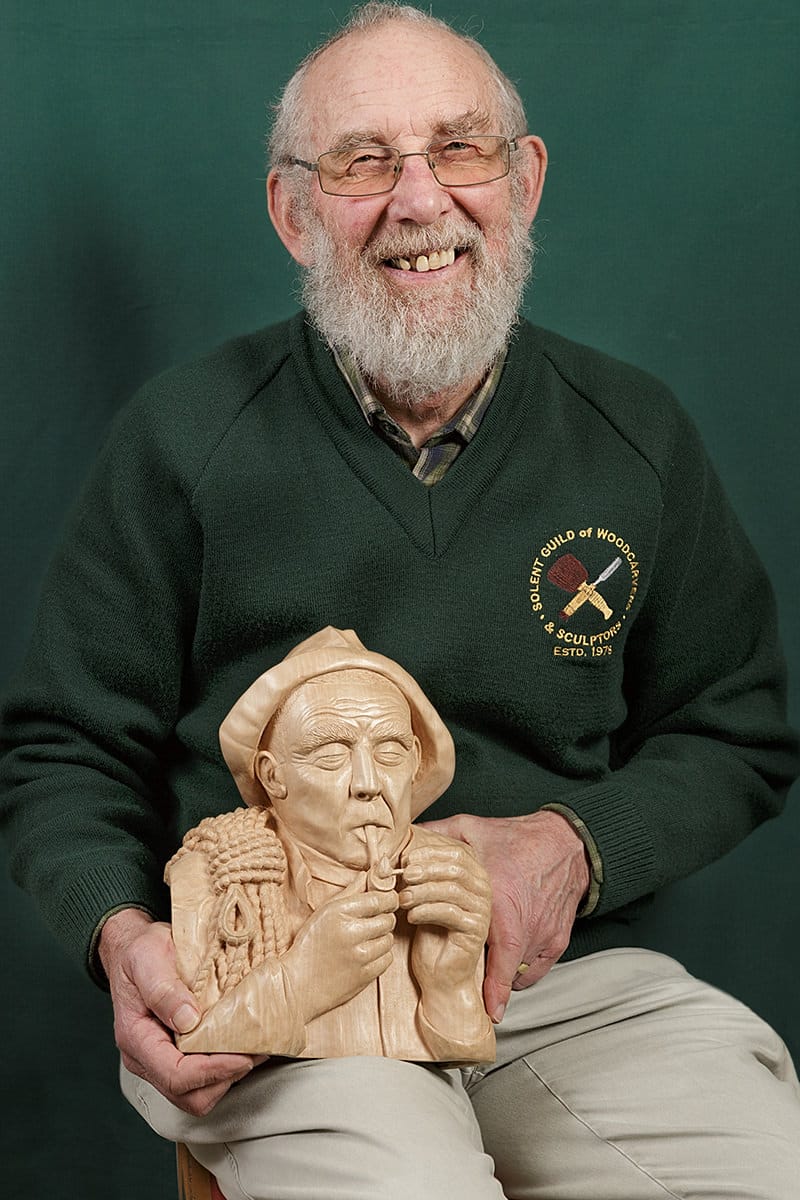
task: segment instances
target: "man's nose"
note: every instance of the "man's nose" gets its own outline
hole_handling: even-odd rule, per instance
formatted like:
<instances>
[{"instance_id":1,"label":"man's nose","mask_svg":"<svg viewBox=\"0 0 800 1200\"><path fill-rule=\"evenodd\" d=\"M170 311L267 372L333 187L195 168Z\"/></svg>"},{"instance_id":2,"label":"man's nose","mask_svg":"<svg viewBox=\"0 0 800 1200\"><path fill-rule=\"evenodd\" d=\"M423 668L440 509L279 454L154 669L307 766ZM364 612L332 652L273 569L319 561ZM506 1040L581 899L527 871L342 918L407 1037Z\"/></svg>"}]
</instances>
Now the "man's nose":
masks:
<instances>
[{"instance_id":1,"label":"man's nose","mask_svg":"<svg viewBox=\"0 0 800 1200\"><path fill-rule=\"evenodd\" d=\"M447 212L452 211L454 204L448 191L437 182L424 153L413 152L401 158L399 179L390 195L386 215L396 221L411 220L421 225L432 223Z\"/></svg>"},{"instance_id":2,"label":"man's nose","mask_svg":"<svg viewBox=\"0 0 800 1200\"><path fill-rule=\"evenodd\" d=\"M366 800L371 799L380 792L380 783L372 756L368 749L357 745L353 750L352 759L351 794L357 799Z\"/></svg>"}]
</instances>

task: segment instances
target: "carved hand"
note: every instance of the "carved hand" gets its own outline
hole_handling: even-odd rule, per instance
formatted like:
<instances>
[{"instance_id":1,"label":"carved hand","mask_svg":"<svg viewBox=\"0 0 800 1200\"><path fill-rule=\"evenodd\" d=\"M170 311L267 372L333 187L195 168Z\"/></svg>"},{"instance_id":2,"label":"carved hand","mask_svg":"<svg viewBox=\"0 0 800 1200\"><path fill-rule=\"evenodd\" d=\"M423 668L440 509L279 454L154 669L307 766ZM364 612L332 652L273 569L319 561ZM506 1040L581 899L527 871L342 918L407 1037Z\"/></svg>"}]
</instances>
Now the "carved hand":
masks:
<instances>
[{"instance_id":1,"label":"carved hand","mask_svg":"<svg viewBox=\"0 0 800 1200\"><path fill-rule=\"evenodd\" d=\"M399 895L400 906L406 911L409 924L416 926L412 943L411 968L422 992L422 1007L430 1023L443 1029L457 993L463 1010L474 1010L477 1028L487 1021L475 985L476 966L481 958L489 929L491 910L491 890L486 872L467 845L455 843L450 846L419 847L410 851L403 875L403 889Z\"/></svg>"},{"instance_id":2,"label":"carved hand","mask_svg":"<svg viewBox=\"0 0 800 1200\"><path fill-rule=\"evenodd\" d=\"M177 976L174 947L169 925L155 922L141 910L126 909L109 917L102 929L99 946L100 958L109 981L114 1011L116 1040L125 1068L153 1084L165 1097L182 1110L195 1116L206 1116L234 1082L244 1077L263 1058L237 1054L180 1054L169 1031L186 1032L197 1024L200 1015L192 995Z\"/></svg>"},{"instance_id":3,"label":"carved hand","mask_svg":"<svg viewBox=\"0 0 800 1200\"><path fill-rule=\"evenodd\" d=\"M371 892L333 898L318 909L302 928L289 951L281 959L296 999L302 1005L305 1023L350 999L386 970L392 958L393 931L398 900L395 891Z\"/></svg>"},{"instance_id":4,"label":"carved hand","mask_svg":"<svg viewBox=\"0 0 800 1200\"><path fill-rule=\"evenodd\" d=\"M487 1011L496 1022L502 1018L512 988L525 988L545 975L566 949L577 910L589 885L590 874L583 844L567 820L557 813L541 812L513 818L483 818L463 814L444 820L427 823L427 827L470 844L490 876L493 898L484 994ZM516 971L522 961L531 966L522 976Z\"/></svg>"}]
</instances>

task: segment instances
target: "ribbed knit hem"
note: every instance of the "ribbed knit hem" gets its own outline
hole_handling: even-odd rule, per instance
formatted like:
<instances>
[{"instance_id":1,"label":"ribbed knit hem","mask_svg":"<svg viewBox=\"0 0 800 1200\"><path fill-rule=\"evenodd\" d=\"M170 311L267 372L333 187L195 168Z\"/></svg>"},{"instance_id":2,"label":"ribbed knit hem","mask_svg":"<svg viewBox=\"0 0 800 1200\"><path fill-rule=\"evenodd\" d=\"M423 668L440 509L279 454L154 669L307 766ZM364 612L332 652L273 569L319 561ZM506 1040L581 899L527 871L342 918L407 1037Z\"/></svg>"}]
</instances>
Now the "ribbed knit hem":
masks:
<instances>
[{"instance_id":1,"label":"ribbed knit hem","mask_svg":"<svg viewBox=\"0 0 800 1200\"><path fill-rule=\"evenodd\" d=\"M656 857L651 835L642 818L640 799L613 781L583 788L559 797L560 801L578 815L585 824L596 844L603 866L603 877L598 902L593 914L599 916L612 911L636 898L652 892L660 885L655 875Z\"/></svg>"},{"instance_id":2,"label":"ribbed knit hem","mask_svg":"<svg viewBox=\"0 0 800 1200\"><path fill-rule=\"evenodd\" d=\"M63 897L54 914L54 924L58 935L69 951L84 965L92 980L101 987L108 986L96 955L97 943L103 922L111 913L127 907L139 908L160 919L166 916L168 911L168 894L164 886L147 877L133 863L97 864L85 867L75 874L73 887Z\"/></svg>"}]
</instances>

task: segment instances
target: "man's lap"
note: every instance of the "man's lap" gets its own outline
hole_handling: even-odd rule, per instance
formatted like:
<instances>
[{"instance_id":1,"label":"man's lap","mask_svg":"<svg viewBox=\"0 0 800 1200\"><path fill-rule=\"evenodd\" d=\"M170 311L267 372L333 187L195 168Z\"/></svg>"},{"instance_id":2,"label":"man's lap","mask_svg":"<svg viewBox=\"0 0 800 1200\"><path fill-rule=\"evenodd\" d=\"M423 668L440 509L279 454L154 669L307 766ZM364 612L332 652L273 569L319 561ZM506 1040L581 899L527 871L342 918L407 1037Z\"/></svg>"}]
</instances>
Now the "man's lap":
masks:
<instances>
[{"instance_id":1,"label":"man's lap","mask_svg":"<svg viewBox=\"0 0 800 1200\"><path fill-rule=\"evenodd\" d=\"M519 1200L647 1200L651 1197L786 1200L796 1195L800 1171L800 1093L789 1055L774 1031L740 1002L688 975L674 960L644 950L613 950L559 966L531 990L514 994L498 1038L498 1064L472 1072L466 1083L488 1153L493 1157L507 1197Z\"/></svg>"},{"instance_id":2,"label":"man's lap","mask_svg":"<svg viewBox=\"0 0 800 1200\"><path fill-rule=\"evenodd\" d=\"M673 960L647 951L615 949L559 966L532 988L514 993L498 1033L498 1063L462 1072L466 1093L458 1073L381 1059L351 1059L269 1063L238 1084L206 1119L191 1118L175 1109L146 1084L122 1072L125 1094L161 1135L185 1142L214 1171L231 1200L335 1200L390 1200L411 1194L422 1200L610 1200L640 1200L669 1196L790 1200L800 1176L800 1102L796 1078L780 1039L742 1004L691 977ZM491 1160L481 1152L480 1135L504 1189L492 1178Z\"/></svg>"},{"instance_id":3,"label":"man's lap","mask_svg":"<svg viewBox=\"0 0 800 1200\"><path fill-rule=\"evenodd\" d=\"M195 1157L215 1174L228 1200L401 1200L430 1197L445 1200L502 1200L502 1191L493 1176L493 1163L482 1150L480 1132L458 1072L387 1059L367 1057L300 1061L272 1060L233 1088L207 1118L189 1118L160 1097L153 1088L123 1071L123 1090L156 1131L169 1138L186 1142Z\"/></svg>"}]
</instances>

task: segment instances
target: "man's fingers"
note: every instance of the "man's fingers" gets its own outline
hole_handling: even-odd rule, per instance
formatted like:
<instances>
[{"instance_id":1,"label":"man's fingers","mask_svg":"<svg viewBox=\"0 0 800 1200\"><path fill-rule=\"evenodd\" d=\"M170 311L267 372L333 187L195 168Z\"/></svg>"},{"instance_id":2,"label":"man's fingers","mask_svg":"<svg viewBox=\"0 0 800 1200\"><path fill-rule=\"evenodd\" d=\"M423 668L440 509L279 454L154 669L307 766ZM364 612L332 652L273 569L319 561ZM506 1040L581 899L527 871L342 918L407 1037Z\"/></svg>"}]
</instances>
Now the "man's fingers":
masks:
<instances>
[{"instance_id":1,"label":"man's fingers","mask_svg":"<svg viewBox=\"0 0 800 1200\"><path fill-rule=\"evenodd\" d=\"M356 894L342 898L336 897L327 902L327 906L351 917L371 917L380 914L394 912L398 906L397 894L394 890L384 891L375 890Z\"/></svg>"},{"instance_id":2,"label":"man's fingers","mask_svg":"<svg viewBox=\"0 0 800 1200\"><path fill-rule=\"evenodd\" d=\"M495 1024L501 1020L510 996L511 989L526 946L522 921L513 906L502 902L496 904L489 933L484 988L484 994L487 1010Z\"/></svg>"},{"instance_id":3,"label":"man's fingers","mask_svg":"<svg viewBox=\"0 0 800 1200\"><path fill-rule=\"evenodd\" d=\"M252 1066L251 1056L236 1054L183 1054L177 1049L169 1033L154 1019L146 1017L137 1022L133 1030L133 1049L128 1051L143 1065L147 1077L158 1085L163 1082L174 1094L181 1094L190 1090L226 1081L230 1082L249 1073Z\"/></svg>"},{"instance_id":4,"label":"man's fingers","mask_svg":"<svg viewBox=\"0 0 800 1200\"><path fill-rule=\"evenodd\" d=\"M196 1090L185 1095L167 1096L175 1106L192 1116L199 1117L206 1117L227 1093L235 1080Z\"/></svg>"},{"instance_id":5,"label":"man's fingers","mask_svg":"<svg viewBox=\"0 0 800 1200\"><path fill-rule=\"evenodd\" d=\"M253 1056L233 1054L183 1054L175 1047L169 1034L158 1022L151 1018L143 1018L136 1023L133 1050L120 1046L122 1060L127 1069L151 1083L168 1099L182 1109L195 1115L205 1115L233 1084L249 1074L256 1062Z\"/></svg>"},{"instance_id":6,"label":"man's fingers","mask_svg":"<svg viewBox=\"0 0 800 1200\"><path fill-rule=\"evenodd\" d=\"M410 863L403 871L402 882L405 888L420 884L437 883L442 885L462 888L480 898L491 899L491 889L488 878L476 860L469 861L440 858Z\"/></svg>"},{"instance_id":7,"label":"man's fingers","mask_svg":"<svg viewBox=\"0 0 800 1200\"><path fill-rule=\"evenodd\" d=\"M180 1055L180 1059L166 1077L165 1083L173 1094L183 1096L222 1084L228 1086L249 1074L252 1069L252 1061L249 1056L220 1054L188 1054Z\"/></svg>"},{"instance_id":8,"label":"man's fingers","mask_svg":"<svg viewBox=\"0 0 800 1200\"><path fill-rule=\"evenodd\" d=\"M416 904L408 910L407 919L410 925L430 925L439 927L444 930L463 933L480 939L481 944L485 941L488 924L488 913L477 913L452 902L451 901L433 901Z\"/></svg>"},{"instance_id":9,"label":"man's fingers","mask_svg":"<svg viewBox=\"0 0 800 1200\"><path fill-rule=\"evenodd\" d=\"M146 1065L127 1055L121 1054L122 1062L129 1071L153 1084L172 1104L193 1116L206 1116L229 1090L233 1083L244 1076L240 1074L212 1083L187 1090L183 1085L179 1091L171 1091L167 1081L157 1079L149 1074Z\"/></svg>"},{"instance_id":10,"label":"man's fingers","mask_svg":"<svg viewBox=\"0 0 800 1200\"><path fill-rule=\"evenodd\" d=\"M421 883L404 887L399 894L400 908L413 909L421 904L434 903L448 903L467 912L489 913L491 898L490 890L473 890L465 880L447 877L442 879L426 879Z\"/></svg>"},{"instance_id":11,"label":"man's fingers","mask_svg":"<svg viewBox=\"0 0 800 1200\"><path fill-rule=\"evenodd\" d=\"M393 944L392 935L388 934L377 938L360 943L354 947L355 956L365 964L374 963L376 959L391 955Z\"/></svg>"}]
</instances>

